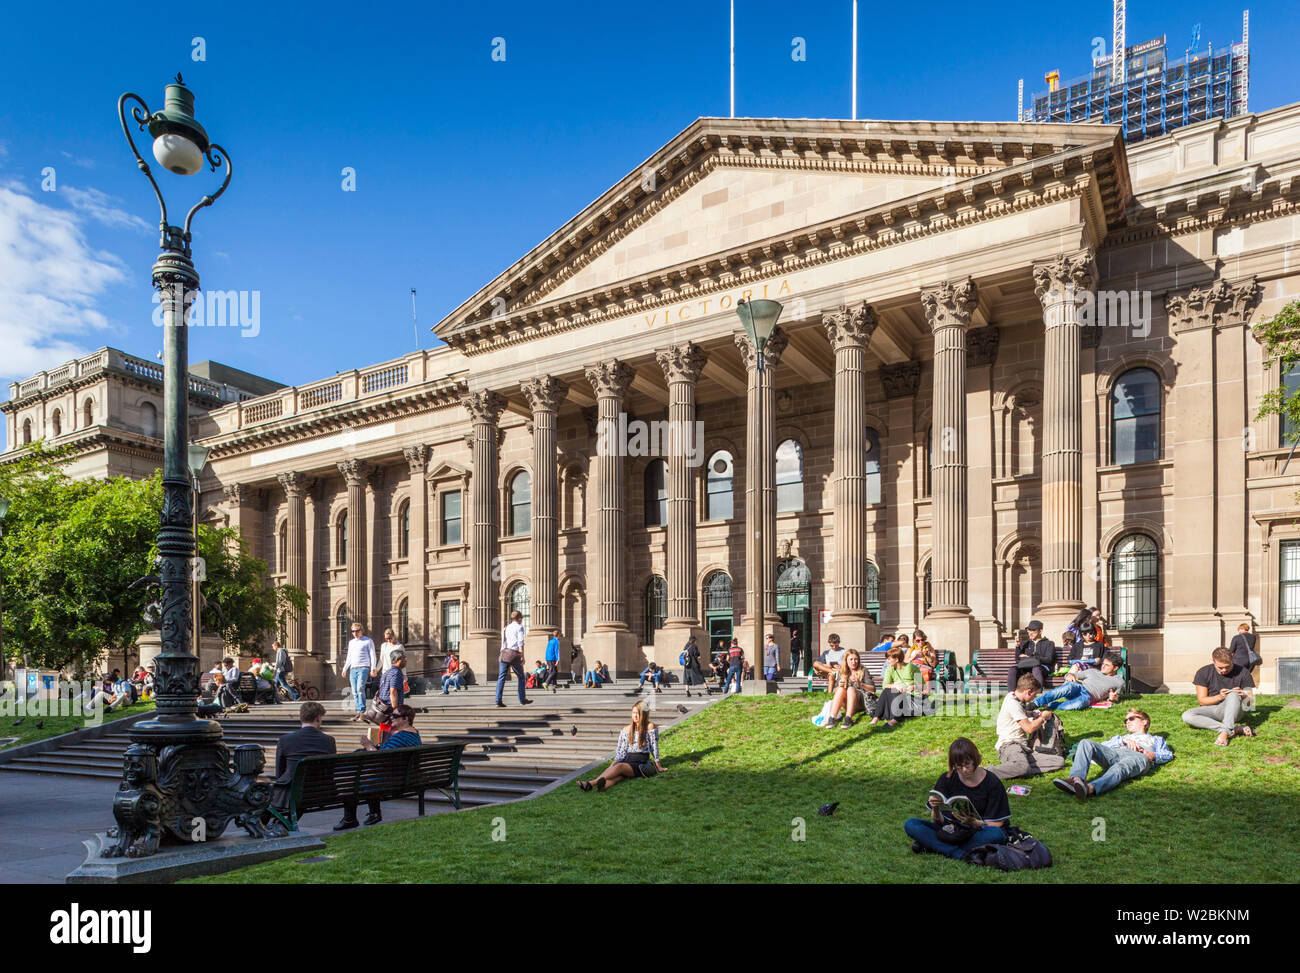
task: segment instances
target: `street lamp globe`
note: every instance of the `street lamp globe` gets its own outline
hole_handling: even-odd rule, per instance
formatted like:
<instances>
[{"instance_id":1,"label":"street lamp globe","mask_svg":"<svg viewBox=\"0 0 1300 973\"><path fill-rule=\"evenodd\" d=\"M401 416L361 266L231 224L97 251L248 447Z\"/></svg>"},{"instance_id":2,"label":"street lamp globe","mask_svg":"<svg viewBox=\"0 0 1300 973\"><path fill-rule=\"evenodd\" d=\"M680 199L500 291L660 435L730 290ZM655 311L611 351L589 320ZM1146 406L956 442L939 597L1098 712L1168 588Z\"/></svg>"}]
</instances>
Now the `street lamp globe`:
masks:
<instances>
[{"instance_id":1,"label":"street lamp globe","mask_svg":"<svg viewBox=\"0 0 1300 973\"><path fill-rule=\"evenodd\" d=\"M736 309L747 335L755 348L760 350L764 348L776 327L778 319L783 308L779 302L765 299L738 302Z\"/></svg>"},{"instance_id":2,"label":"street lamp globe","mask_svg":"<svg viewBox=\"0 0 1300 973\"><path fill-rule=\"evenodd\" d=\"M154 136L153 153L158 162L173 173L181 175L196 175L202 168L210 144L206 132L193 116L194 94L184 85L178 73L176 81L166 86L164 108L149 119L148 132Z\"/></svg>"},{"instance_id":3,"label":"street lamp globe","mask_svg":"<svg viewBox=\"0 0 1300 973\"><path fill-rule=\"evenodd\" d=\"M210 447L191 442L188 446L188 454L187 459L189 470L194 478L199 478L207 462L210 451Z\"/></svg>"}]
</instances>

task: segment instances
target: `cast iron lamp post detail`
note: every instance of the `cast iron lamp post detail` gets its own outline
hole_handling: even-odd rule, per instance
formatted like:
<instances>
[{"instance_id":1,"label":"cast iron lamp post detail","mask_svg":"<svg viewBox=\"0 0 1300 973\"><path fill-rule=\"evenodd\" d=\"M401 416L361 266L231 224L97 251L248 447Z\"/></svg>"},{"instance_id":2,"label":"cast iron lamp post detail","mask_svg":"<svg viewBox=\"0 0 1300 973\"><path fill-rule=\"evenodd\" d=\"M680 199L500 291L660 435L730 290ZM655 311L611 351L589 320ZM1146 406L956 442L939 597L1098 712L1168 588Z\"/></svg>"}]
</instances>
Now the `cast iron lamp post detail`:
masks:
<instances>
[{"instance_id":1,"label":"cast iron lamp post detail","mask_svg":"<svg viewBox=\"0 0 1300 973\"><path fill-rule=\"evenodd\" d=\"M163 836L187 843L218 837L232 820L258 838L269 833L259 821L270 799L270 785L256 782L266 760L259 746L239 746L232 755L215 720L199 717L198 657L191 651L193 624L191 564L195 551L192 512L192 483L188 461L188 334L186 316L200 281L191 258L191 225L195 214L224 194L233 173L227 151L210 140L193 115L194 97L179 75L166 87L164 109L154 114L140 96L127 92L118 99L119 120L138 167L151 184L160 208L160 254L151 272L161 305L164 325L164 451L161 525L157 538L161 600L161 651L155 660L156 716L131 726L132 745L125 753L122 781L113 806L118 826L108 833L113 841L103 849L104 857L140 857L155 853ZM225 178L216 192L202 197L188 212L181 228L170 224L162 191L135 143L125 110L132 101L131 120L154 137L153 155L166 169L183 176L199 173L205 159L213 171L225 166Z\"/></svg>"}]
</instances>

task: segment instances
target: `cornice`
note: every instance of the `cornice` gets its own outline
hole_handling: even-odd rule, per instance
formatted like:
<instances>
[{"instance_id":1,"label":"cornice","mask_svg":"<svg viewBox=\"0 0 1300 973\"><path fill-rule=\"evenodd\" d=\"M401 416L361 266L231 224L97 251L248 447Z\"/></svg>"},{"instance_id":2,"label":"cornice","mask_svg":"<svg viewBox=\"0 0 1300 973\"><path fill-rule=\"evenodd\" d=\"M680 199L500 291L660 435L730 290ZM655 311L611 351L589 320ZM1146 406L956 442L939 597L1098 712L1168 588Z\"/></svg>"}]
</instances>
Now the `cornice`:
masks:
<instances>
[{"instance_id":1,"label":"cornice","mask_svg":"<svg viewBox=\"0 0 1300 973\"><path fill-rule=\"evenodd\" d=\"M1113 248L1164 237L1172 238L1201 232L1208 229L1263 223L1300 212L1300 182L1285 178L1262 183L1252 192L1238 186L1219 192L1195 192L1179 199L1130 211L1128 225L1110 231L1102 241L1102 248Z\"/></svg>"}]
</instances>

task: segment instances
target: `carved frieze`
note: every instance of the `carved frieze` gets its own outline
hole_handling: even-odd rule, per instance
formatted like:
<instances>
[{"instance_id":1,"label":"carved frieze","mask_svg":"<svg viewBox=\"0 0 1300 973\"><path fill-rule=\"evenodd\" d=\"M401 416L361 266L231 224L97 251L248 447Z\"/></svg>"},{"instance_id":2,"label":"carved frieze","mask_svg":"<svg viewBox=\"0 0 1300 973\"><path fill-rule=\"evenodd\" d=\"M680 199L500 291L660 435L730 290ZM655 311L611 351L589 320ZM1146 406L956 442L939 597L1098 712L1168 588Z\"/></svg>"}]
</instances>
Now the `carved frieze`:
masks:
<instances>
[{"instance_id":1,"label":"carved frieze","mask_svg":"<svg viewBox=\"0 0 1300 973\"><path fill-rule=\"evenodd\" d=\"M1210 286L1193 288L1184 294L1169 294L1166 299L1166 309L1171 328L1176 332L1206 327L1220 327L1247 322L1260 300L1262 288L1254 276L1237 282L1231 282L1223 278L1216 278Z\"/></svg>"}]
</instances>

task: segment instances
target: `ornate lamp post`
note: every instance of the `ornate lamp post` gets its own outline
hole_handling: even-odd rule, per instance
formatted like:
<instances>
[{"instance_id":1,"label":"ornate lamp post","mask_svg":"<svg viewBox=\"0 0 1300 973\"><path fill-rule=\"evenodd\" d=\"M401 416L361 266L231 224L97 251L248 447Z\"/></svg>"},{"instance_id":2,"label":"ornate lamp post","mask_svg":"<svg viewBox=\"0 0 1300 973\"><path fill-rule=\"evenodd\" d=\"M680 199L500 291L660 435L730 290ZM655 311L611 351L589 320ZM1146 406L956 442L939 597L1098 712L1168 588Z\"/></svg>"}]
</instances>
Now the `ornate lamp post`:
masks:
<instances>
[{"instance_id":1,"label":"ornate lamp post","mask_svg":"<svg viewBox=\"0 0 1300 973\"><path fill-rule=\"evenodd\" d=\"M200 477L207 463L210 448L193 442L188 445L187 456L188 469L191 475L191 487L193 502L192 529L195 569L192 573L192 591L191 606L193 622L193 653L196 658L201 660L201 607L200 586L201 578L198 569L199 562L198 549L198 510L201 491Z\"/></svg>"},{"instance_id":2,"label":"ornate lamp post","mask_svg":"<svg viewBox=\"0 0 1300 973\"><path fill-rule=\"evenodd\" d=\"M3 647L3 616L2 593L2 582L0 582L0 683L4 682L7 663ZM5 496L0 496L0 538L3 538L3 523L10 506L10 501Z\"/></svg>"},{"instance_id":3,"label":"ornate lamp post","mask_svg":"<svg viewBox=\"0 0 1300 973\"><path fill-rule=\"evenodd\" d=\"M762 299L738 302L736 309L748 337L756 350L757 392L757 406L756 425L759 445L763 443L764 416L763 412L765 368L765 348L776 327L783 306L779 302ZM757 515L755 519L756 533L754 548L757 553L752 567L756 606L751 607L755 657L753 661L756 682L761 674L765 644L764 637L766 607L765 602L765 548L764 543L766 475L768 458L763 456L757 466L763 473L755 490Z\"/></svg>"},{"instance_id":4,"label":"ornate lamp post","mask_svg":"<svg viewBox=\"0 0 1300 973\"><path fill-rule=\"evenodd\" d=\"M118 827L108 834L116 841L103 850L104 857L153 855L164 835L186 843L217 837L232 819L258 837L268 833L257 821L269 800L269 787L254 782L265 761L260 747L236 748L232 773L232 754L223 742L220 723L198 716L198 657L191 651L194 616L190 562L195 550L191 471L188 464L188 336L186 316L200 281L191 258L191 225L195 214L224 194L233 173L227 152L210 139L193 115L194 96L179 76L166 86L163 110L153 113L143 99L129 91L118 99L119 120L139 169L149 181L160 207L161 252L151 271L162 307L164 327L164 392L165 408L162 516L158 536L162 650L155 660L156 716L131 726L132 745L125 754L122 784L113 805ZM170 173L196 175L207 162L213 172L224 165L225 178L215 193L203 196L188 212L181 227L170 224L162 191L135 143L126 113L131 102L130 120L154 137L153 155Z\"/></svg>"}]
</instances>

